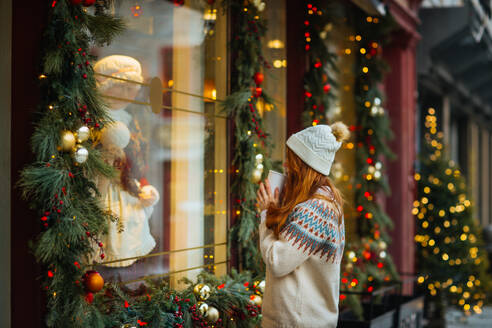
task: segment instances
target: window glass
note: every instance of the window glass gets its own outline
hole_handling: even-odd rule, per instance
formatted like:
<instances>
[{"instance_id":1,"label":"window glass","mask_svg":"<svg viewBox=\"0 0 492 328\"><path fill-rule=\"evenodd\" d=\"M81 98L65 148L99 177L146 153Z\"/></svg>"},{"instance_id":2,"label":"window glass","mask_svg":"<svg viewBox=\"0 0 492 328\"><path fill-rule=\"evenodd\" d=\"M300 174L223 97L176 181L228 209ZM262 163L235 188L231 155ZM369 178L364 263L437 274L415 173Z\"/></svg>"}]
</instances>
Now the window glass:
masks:
<instances>
[{"instance_id":1,"label":"window glass","mask_svg":"<svg viewBox=\"0 0 492 328\"><path fill-rule=\"evenodd\" d=\"M266 3L264 15L268 23L268 29L263 40L263 51L265 58L271 67L265 70L265 76L264 87L269 96L273 98L275 103L275 108L271 106L264 106L259 102L259 112L263 114L266 130L271 136L274 147L272 153L273 160L278 161L283 161L285 154L286 128L286 91L287 87L286 32L286 2L281 0L271 0Z\"/></svg>"},{"instance_id":2,"label":"window glass","mask_svg":"<svg viewBox=\"0 0 492 328\"><path fill-rule=\"evenodd\" d=\"M107 276L129 283L138 282L145 277L167 277L175 288L179 279L185 276L191 279L204 268L221 275L227 271L227 138L226 134L227 120L220 110L217 99L224 99L226 94L226 18L221 10L216 10L205 1L189 0L174 3L160 0L132 1L115 1L112 13L126 19L128 29L109 46L92 50L98 59L94 66L99 89L108 105L108 115L115 121L102 129L99 146L106 161L115 166L117 174L114 179L99 179L98 184L104 207L112 211L117 220L109 223L109 233L100 237L104 247L105 258L101 260L99 252L95 252L94 260L100 263L96 268Z\"/></svg>"}]
</instances>

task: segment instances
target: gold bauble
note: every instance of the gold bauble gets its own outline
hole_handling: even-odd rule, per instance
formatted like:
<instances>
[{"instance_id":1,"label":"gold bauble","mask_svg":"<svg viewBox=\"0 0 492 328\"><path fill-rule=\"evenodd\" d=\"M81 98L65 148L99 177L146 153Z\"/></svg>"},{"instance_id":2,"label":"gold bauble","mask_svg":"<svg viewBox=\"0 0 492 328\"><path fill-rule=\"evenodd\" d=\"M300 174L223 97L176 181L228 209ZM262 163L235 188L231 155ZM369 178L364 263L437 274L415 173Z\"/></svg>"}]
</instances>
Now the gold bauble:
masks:
<instances>
[{"instance_id":1,"label":"gold bauble","mask_svg":"<svg viewBox=\"0 0 492 328\"><path fill-rule=\"evenodd\" d=\"M76 143L76 139L74 135L71 131L65 130L61 132L61 145L60 143L61 150L66 152L70 151L74 148Z\"/></svg>"},{"instance_id":2,"label":"gold bauble","mask_svg":"<svg viewBox=\"0 0 492 328\"><path fill-rule=\"evenodd\" d=\"M205 284L201 283L194 286L194 293L197 298L203 301L209 298L211 290L209 286Z\"/></svg>"},{"instance_id":3,"label":"gold bauble","mask_svg":"<svg viewBox=\"0 0 492 328\"><path fill-rule=\"evenodd\" d=\"M74 151L72 155L75 162L79 164L81 164L87 161L89 154L88 150L85 147L78 145Z\"/></svg>"},{"instance_id":4,"label":"gold bauble","mask_svg":"<svg viewBox=\"0 0 492 328\"><path fill-rule=\"evenodd\" d=\"M99 292L103 288L104 284L104 280L101 275L97 272L95 271L91 271L86 274L85 279L85 285L88 291L95 293Z\"/></svg>"},{"instance_id":5,"label":"gold bauble","mask_svg":"<svg viewBox=\"0 0 492 328\"><path fill-rule=\"evenodd\" d=\"M214 323L217 322L220 317L219 311L214 307L213 306L209 306L205 318L208 322Z\"/></svg>"},{"instance_id":6,"label":"gold bauble","mask_svg":"<svg viewBox=\"0 0 492 328\"><path fill-rule=\"evenodd\" d=\"M204 317L205 317L209 309L209 305L203 302L199 302L197 303L198 307L198 310L201 316Z\"/></svg>"},{"instance_id":7,"label":"gold bauble","mask_svg":"<svg viewBox=\"0 0 492 328\"><path fill-rule=\"evenodd\" d=\"M250 296L250 302L255 305L257 306L261 306L262 304L262 297L258 295L253 294L251 295Z\"/></svg>"},{"instance_id":8,"label":"gold bauble","mask_svg":"<svg viewBox=\"0 0 492 328\"><path fill-rule=\"evenodd\" d=\"M77 137L77 142L80 143L81 143L89 139L90 135L90 129L86 126L81 126L77 131L76 135Z\"/></svg>"},{"instance_id":9,"label":"gold bauble","mask_svg":"<svg viewBox=\"0 0 492 328\"><path fill-rule=\"evenodd\" d=\"M253 171L253 175L252 177L253 183L257 183L260 182L262 175L262 170L256 169Z\"/></svg>"}]
</instances>

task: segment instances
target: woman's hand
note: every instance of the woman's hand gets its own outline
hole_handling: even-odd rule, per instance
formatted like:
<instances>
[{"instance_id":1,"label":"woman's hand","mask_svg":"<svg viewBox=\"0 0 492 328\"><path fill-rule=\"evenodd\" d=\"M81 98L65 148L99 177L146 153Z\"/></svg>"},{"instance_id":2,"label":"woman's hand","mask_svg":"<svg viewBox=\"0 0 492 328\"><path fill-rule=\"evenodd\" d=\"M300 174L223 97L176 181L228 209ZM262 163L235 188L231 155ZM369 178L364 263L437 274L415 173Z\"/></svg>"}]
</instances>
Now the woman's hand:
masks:
<instances>
[{"instance_id":1,"label":"woman's hand","mask_svg":"<svg viewBox=\"0 0 492 328\"><path fill-rule=\"evenodd\" d=\"M277 187L275 190L274 195L271 194L269 181L266 178L265 183L260 183L260 186L257 193L257 198L256 198L260 211L266 210L271 205L278 205L279 201L279 190Z\"/></svg>"}]
</instances>

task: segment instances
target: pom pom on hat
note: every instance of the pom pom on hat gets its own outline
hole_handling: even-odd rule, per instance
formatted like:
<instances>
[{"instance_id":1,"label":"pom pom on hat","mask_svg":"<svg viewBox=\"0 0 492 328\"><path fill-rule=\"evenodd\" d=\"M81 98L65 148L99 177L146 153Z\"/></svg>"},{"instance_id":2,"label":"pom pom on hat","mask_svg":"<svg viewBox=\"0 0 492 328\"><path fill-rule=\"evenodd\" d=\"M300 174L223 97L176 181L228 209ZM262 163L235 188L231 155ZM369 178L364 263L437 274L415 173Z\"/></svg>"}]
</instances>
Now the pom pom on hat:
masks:
<instances>
[{"instance_id":1,"label":"pom pom on hat","mask_svg":"<svg viewBox=\"0 0 492 328\"><path fill-rule=\"evenodd\" d=\"M343 122L339 121L334 123L330 126L332 130L332 133L335 137L338 142L342 142L346 140L350 137L350 132L348 128Z\"/></svg>"}]
</instances>

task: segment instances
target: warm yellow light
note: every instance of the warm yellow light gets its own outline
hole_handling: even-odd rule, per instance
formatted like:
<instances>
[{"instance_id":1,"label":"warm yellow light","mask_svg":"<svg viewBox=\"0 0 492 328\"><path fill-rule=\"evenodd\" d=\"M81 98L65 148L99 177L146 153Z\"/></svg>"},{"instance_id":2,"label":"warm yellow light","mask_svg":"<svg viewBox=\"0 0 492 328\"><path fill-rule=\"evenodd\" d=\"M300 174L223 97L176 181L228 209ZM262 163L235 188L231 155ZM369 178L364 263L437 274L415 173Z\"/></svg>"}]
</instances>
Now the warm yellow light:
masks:
<instances>
[{"instance_id":1,"label":"warm yellow light","mask_svg":"<svg viewBox=\"0 0 492 328\"><path fill-rule=\"evenodd\" d=\"M453 293L455 293L457 291L457 287L453 285L453 286L450 287L450 291Z\"/></svg>"},{"instance_id":2,"label":"warm yellow light","mask_svg":"<svg viewBox=\"0 0 492 328\"><path fill-rule=\"evenodd\" d=\"M435 242L432 238L431 241L430 239L428 243L429 245L430 246L434 246L435 244Z\"/></svg>"},{"instance_id":3,"label":"warm yellow light","mask_svg":"<svg viewBox=\"0 0 492 328\"><path fill-rule=\"evenodd\" d=\"M424 193L429 194L430 193L430 189L427 185L425 188L424 186Z\"/></svg>"},{"instance_id":4,"label":"warm yellow light","mask_svg":"<svg viewBox=\"0 0 492 328\"><path fill-rule=\"evenodd\" d=\"M468 311L470 309L470 305L469 304L465 304L463 308L464 308L465 311Z\"/></svg>"},{"instance_id":5,"label":"warm yellow light","mask_svg":"<svg viewBox=\"0 0 492 328\"><path fill-rule=\"evenodd\" d=\"M444 210L440 210L439 212L439 216L442 217L446 216L445 215L445 211Z\"/></svg>"},{"instance_id":6,"label":"warm yellow light","mask_svg":"<svg viewBox=\"0 0 492 328\"><path fill-rule=\"evenodd\" d=\"M449 258L448 254L444 253L442 256L442 259L445 261L447 261Z\"/></svg>"},{"instance_id":7,"label":"warm yellow light","mask_svg":"<svg viewBox=\"0 0 492 328\"><path fill-rule=\"evenodd\" d=\"M356 41L361 41L362 37L360 35L356 35L355 38Z\"/></svg>"},{"instance_id":8,"label":"warm yellow light","mask_svg":"<svg viewBox=\"0 0 492 328\"><path fill-rule=\"evenodd\" d=\"M368 69L369 71L368 67L363 67L362 70L363 73L368 73Z\"/></svg>"},{"instance_id":9,"label":"warm yellow light","mask_svg":"<svg viewBox=\"0 0 492 328\"><path fill-rule=\"evenodd\" d=\"M365 54L366 53L366 49L364 48L360 48L360 52L361 54Z\"/></svg>"},{"instance_id":10,"label":"warm yellow light","mask_svg":"<svg viewBox=\"0 0 492 328\"><path fill-rule=\"evenodd\" d=\"M430 115L434 115L435 113L435 109L434 108L430 108L429 107L428 112Z\"/></svg>"},{"instance_id":11,"label":"warm yellow light","mask_svg":"<svg viewBox=\"0 0 492 328\"><path fill-rule=\"evenodd\" d=\"M422 226L423 228L427 228L429 225L429 223L427 221L423 221L425 222L422 222Z\"/></svg>"},{"instance_id":12,"label":"warm yellow light","mask_svg":"<svg viewBox=\"0 0 492 328\"><path fill-rule=\"evenodd\" d=\"M423 276L418 277L418 281L417 279L418 283L420 283L420 284L424 282L424 280L425 280Z\"/></svg>"},{"instance_id":13,"label":"warm yellow light","mask_svg":"<svg viewBox=\"0 0 492 328\"><path fill-rule=\"evenodd\" d=\"M448 228L450 225L450 223L447 219L446 222L445 220L443 224L444 226L444 227Z\"/></svg>"},{"instance_id":14,"label":"warm yellow light","mask_svg":"<svg viewBox=\"0 0 492 328\"><path fill-rule=\"evenodd\" d=\"M414 179L417 181L419 181L421 177L420 174L416 173L414 176Z\"/></svg>"},{"instance_id":15,"label":"warm yellow light","mask_svg":"<svg viewBox=\"0 0 492 328\"><path fill-rule=\"evenodd\" d=\"M345 53L346 55L350 55L351 53L351 49L347 48L346 50L345 48Z\"/></svg>"},{"instance_id":16,"label":"warm yellow light","mask_svg":"<svg viewBox=\"0 0 492 328\"><path fill-rule=\"evenodd\" d=\"M463 233L462 235L461 233L460 239L461 241L465 241L467 239L467 235Z\"/></svg>"},{"instance_id":17,"label":"warm yellow light","mask_svg":"<svg viewBox=\"0 0 492 328\"><path fill-rule=\"evenodd\" d=\"M464 227L463 225L463 231L465 232L469 232L469 226L465 225Z\"/></svg>"},{"instance_id":18,"label":"warm yellow light","mask_svg":"<svg viewBox=\"0 0 492 328\"><path fill-rule=\"evenodd\" d=\"M371 107L371 102L369 101L365 101L364 105L366 105L364 106L368 108Z\"/></svg>"}]
</instances>

